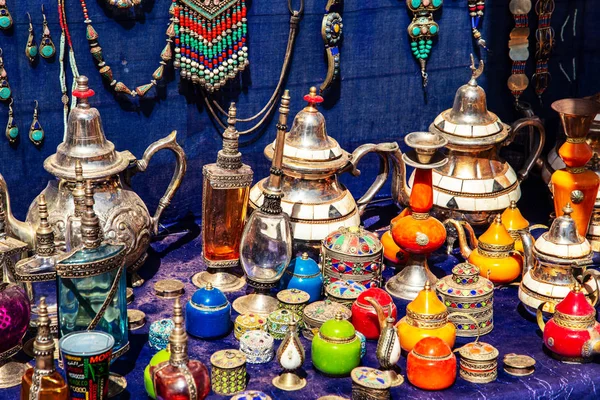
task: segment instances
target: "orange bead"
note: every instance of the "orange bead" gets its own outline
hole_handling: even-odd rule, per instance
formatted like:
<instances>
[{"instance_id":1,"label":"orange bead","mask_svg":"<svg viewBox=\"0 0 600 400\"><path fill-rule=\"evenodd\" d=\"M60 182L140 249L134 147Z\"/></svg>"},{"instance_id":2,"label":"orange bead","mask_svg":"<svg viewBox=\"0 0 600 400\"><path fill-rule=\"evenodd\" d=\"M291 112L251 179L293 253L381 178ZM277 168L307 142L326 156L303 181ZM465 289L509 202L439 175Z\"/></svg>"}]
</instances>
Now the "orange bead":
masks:
<instances>
[{"instance_id":1,"label":"orange bead","mask_svg":"<svg viewBox=\"0 0 600 400\"><path fill-rule=\"evenodd\" d=\"M567 141L560 148L558 152L559 155L565 163L567 167L583 167L590 160L593 155L593 152L591 146L585 142L581 143L571 143Z\"/></svg>"}]
</instances>

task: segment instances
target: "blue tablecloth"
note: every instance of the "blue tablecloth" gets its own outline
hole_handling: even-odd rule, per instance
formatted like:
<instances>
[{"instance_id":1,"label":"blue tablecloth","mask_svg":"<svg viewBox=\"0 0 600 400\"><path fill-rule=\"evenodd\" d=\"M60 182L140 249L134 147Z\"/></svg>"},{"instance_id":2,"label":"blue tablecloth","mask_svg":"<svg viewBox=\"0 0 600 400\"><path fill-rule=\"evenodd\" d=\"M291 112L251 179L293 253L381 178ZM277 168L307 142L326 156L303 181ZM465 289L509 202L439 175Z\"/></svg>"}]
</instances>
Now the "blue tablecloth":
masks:
<instances>
[{"instance_id":1,"label":"blue tablecloth","mask_svg":"<svg viewBox=\"0 0 600 400\"><path fill-rule=\"evenodd\" d=\"M391 391L393 399L408 398L447 399L451 398L488 399L519 398L523 400L527 399L598 398L600 389L600 364L575 365L562 363L551 358L544 352L540 331L534 320L529 318L519 304L516 284L495 289L494 321L495 329L480 339L497 347L500 352L499 361L507 353L527 354L536 359L536 370L533 375L521 378L514 377L505 373L500 362L498 380L489 384L473 384L458 378L454 386L442 392L428 392L417 389L407 382ZM186 291L183 300L189 299L195 290L190 278L205 267L201 259L201 242L199 222L191 220L169 228L172 233L154 242L142 274L149 279L142 287L135 289L135 301L129 306L147 313L147 326L130 333L131 350L113 364L113 370L126 375L128 383L127 391L122 394L121 399L146 399L143 381L143 370L154 353L147 343L150 322L171 316L173 300L160 299L153 294L153 283L161 279L172 278L185 282ZM310 342L302 338L307 356L304 366L308 382L305 389L295 392L284 392L272 386L271 381L281 370L276 361L260 365L248 365L249 383L247 388L262 390L275 399L304 399L313 400L327 394L335 394L351 398L351 378L333 378L325 377L313 369L310 354ZM190 338L189 347L190 358L198 359L210 367L210 355L219 349L238 348L238 342L232 333L225 338L214 341L206 341ZM433 272L440 277L447 274L455 264L461 261L456 256L439 254L429 259ZM390 220L378 216L394 214L394 206L381 207L367 215L366 225L377 229ZM370 340L362 365L379 367L375 355L376 342ZM19 387L0 391L0 399L18 399ZM406 301L396 301L400 318L405 314ZM403 355L399 365L404 376L406 368L406 359ZM458 337L456 348L471 340ZM223 399L228 398L210 393L209 399ZM228 294L230 301L244 292ZM388 278L393 272L390 267L384 274Z\"/></svg>"}]
</instances>

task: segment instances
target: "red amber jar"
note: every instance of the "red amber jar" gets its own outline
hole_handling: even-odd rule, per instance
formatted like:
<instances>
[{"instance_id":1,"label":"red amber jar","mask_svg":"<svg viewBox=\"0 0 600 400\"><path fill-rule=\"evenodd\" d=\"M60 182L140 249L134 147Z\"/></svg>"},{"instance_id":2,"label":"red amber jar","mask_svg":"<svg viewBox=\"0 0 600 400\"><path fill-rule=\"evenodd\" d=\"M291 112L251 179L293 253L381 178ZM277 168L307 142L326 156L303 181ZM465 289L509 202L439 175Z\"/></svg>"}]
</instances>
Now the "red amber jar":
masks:
<instances>
[{"instance_id":1,"label":"red amber jar","mask_svg":"<svg viewBox=\"0 0 600 400\"><path fill-rule=\"evenodd\" d=\"M451 386L455 381L456 377L457 363L456 358L448 345L442 340L436 337L426 337L419 341L411 351L407 358L407 377L410 383L421 389L428 390L442 390Z\"/></svg>"},{"instance_id":2,"label":"red amber jar","mask_svg":"<svg viewBox=\"0 0 600 400\"><path fill-rule=\"evenodd\" d=\"M589 362L598 351L600 332L600 324L595 320L596 313L595 308L589 304L579 284L577 282L574 288L567 295L555 308L555 313L544 327L542 312L538 308L538 323L543 332L544 345L549 349L553 357L566 362Z\"/></svg>"},{"instance_id":3,"label":"red amber jar","mask_svg":"<svg viewBox=\"0 0 600 400\"><path fill-rule=\"evenodd\" d=\"M352 313L352 323L356 330L363 334L367 339L374 340L379 338L380 332L380 325L377 313L375 309L366 299L371 298L375 300L381 307L384 311L386 318L389 316L389 306L391 306L391 315L396 322L397 314L397 309L390 295L385 291L379 288L370 288L359 295L357 299L353 304L351 309Z\"/></svg>"}]
</instances>

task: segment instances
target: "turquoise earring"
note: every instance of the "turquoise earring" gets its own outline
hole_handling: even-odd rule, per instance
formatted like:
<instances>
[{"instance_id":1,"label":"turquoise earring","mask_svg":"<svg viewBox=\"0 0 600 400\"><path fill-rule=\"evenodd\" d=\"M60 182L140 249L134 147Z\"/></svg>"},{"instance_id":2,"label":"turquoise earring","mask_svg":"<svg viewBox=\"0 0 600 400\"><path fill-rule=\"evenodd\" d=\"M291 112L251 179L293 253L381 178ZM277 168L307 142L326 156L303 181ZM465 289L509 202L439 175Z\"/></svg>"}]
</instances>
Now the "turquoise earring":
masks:
<instances>
[{"instance_id":1,"label":"turquoise earring","mask_svg":"<svg viewBox=\"0 0 600 400\"><path fill-rule=\"evenodd\" d=\"M29 139L37 146L41 145L45 137L44 131L38 119L38 102L39 101L35 100L35 106L33 118L29 131Z\"/></svg>"},{"instance_id":2,"label":"turquoise earring","mask_svg":"<svg viewBox=\"0 0 600 400\"><path fill-rule=\"evenodd\" d=\"M18 126L14 122L14 114L12 106L13 104L13 100L11 97L9 105L8 121L5 132L6 136L10 143L14 143L18 140L19 132Z\"/></svg>"},{"instance_id":3,"label":"turquoise earring","mask_svg":"<svg viewBox=\"0 0 600 400\"><path fill-rule=\"evenodd\" d=\"M13 24L13 20L9 11L6 5L6 0L0 0L0 29L5 30L7 30L11 28Z\"/></svg>"},{"instance_id":4,"label":"turquoise earring","mask_svg":"<svg viewBox=\"0 0 600 400\"><path fill-rule=\"evenodd\" d=\"M55 46L52 40L49 29L46 16L44 9L44 5L42 5L43 25L43 32L41 40L39 47L39 52L42 57L46 59L50 59L54 56L56 51Z\"/></svg>"},{"instance_id":5,"label":"turquoise earring","mask_svg":"<svg viewBox=\"0 0 600 400\"><path fill-rule=\"evenodd\" d=\"M29 13L27 13L27 14L29 18L29 34L27 43L25 51L25 53L30 62L33 63L35 60L38 54L38 50L36 42L34 37L33 26L31 17Z\"/></svg>"},{"instance_id":6,"label":"turquoise earring","mask_svg":"<svg viewBox=\"0 0 600 400\"><path fill-rule=\"evenodd\" d=\"M7 101L11 99L12 93L8 79L7 73L4 67L4 64L2 56L3 52L0 47L0 101Z\"/></svg>"}]
</instances>

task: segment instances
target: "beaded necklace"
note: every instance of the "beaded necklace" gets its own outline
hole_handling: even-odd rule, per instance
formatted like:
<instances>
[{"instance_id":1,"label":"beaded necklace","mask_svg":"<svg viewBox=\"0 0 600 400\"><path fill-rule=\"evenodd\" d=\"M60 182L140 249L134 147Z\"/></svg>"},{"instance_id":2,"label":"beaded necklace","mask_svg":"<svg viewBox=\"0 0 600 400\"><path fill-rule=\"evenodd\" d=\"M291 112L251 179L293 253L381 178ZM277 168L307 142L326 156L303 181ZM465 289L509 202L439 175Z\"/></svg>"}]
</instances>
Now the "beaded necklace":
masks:
<instances>
[{"instance_id":1,"label":"beaded necklace","mask_svg":"<svg viewBox=\"0 0 600 400\"><path fill-rule=\"evenodd\" d=\"M548 68L548 62L551 55L554 44L555 33L551 25L551 17L555 7L554 0L538 0L535 7L536 14L538 15L538 26L536 32L536 71L532 78L535 86L535 91L541 103L543 94L547 88L551 77Z\"/></svg>"},{"instance_id":2,"label":"beaded necklace","mask_svg":"<svg viewBox=\"0 0 600 400\"><path fill-rule=\"evenodd\" d=\"M511 0L509 4L509 9L514 18L515 26L510 33L509 48L509 56L512 61L512 73L507 82L508 87L515 99L518 104L520 96L529 84L529 80L525 73L526 64L529 57L528 44L529 31L528 20L528 14L531 9L531 0Z\"/></svg>"},{"instance_id":3,"label":"beaded necklace","mask_svg":"<svg viewBox=\"0 0 600 400\"><path fill-rule=\"evenodd\" d=\"M92 21L89 17L85 0L80 0L80 2L85 20L86 28L86 36L90 48L90 52L94 59L101 75L109 84L115 93L120 93L128 95L132 97L144 97L153 86L164 77L164 70L167 64L173 57L172 47L173 37L175 36L173 12L173 5L171 5L169 12L171 15L171 22L166 31L167 38L165 46L160 55L161 60L159 67L155 70L149 83L138 86L133 91L124 83L113 78L113 73L111 68L104 60L102 49L98 41L99 35L92 25Z\"/></svg>"},{"instance_id":4,"label":"beaded necklace","mask_svg":"<svg viewBox=\"0 0 600 400\"><path fill-rule=\"evenodd\" d=\"M482 37L481 33L479 30L480 25L483 18L485 6L485 0L468 0L468 7L469 13L471 20L471 27L473 36L475 40L477 40L478 45L487 50L486 41Z\"/></svg>"},{"instance_id":5,"label":"beaded necklace","mask_svg":"<svg viewBox=\"0 0 600 400\"><path fill-rule=\"evenodd\" d=\"M66 46L67 43L69 47L69 63L71 68L72 78L72 94L77 84L76 79L79 75L70 33L68 28L64 0L58 0L58 4L59 20L61 29L61 33L59 51L59 57L60 71L59 76L62 95L61 100L63 104L63 111L64 133L63 140L66 140L67 125L69 109L69 99L66 78L65 65L64 61ZM71 103L71 107L74 107L76 103L73 96Z\"/></svg>"}]
</instances>

